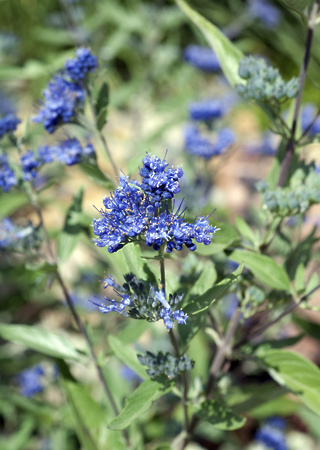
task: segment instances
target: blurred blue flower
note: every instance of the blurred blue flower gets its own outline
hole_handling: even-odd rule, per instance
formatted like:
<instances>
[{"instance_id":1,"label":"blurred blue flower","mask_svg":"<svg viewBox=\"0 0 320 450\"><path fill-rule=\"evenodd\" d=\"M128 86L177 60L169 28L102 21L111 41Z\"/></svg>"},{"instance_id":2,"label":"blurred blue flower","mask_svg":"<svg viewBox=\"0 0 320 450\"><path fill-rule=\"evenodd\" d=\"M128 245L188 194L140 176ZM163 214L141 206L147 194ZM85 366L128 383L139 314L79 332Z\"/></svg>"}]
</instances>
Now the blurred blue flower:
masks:
<instances>
[{"instance_id":1,"label":"blurred blue flower","mask_svg":"<svg viewBox=\"0 0 320 450\"><path fill-rule=\"evenodd\" d=\"M218 59L216 55L210 47L204 47L196 45L190 45L185 48L184 53L184 59L190 64L204 71L211 72L218 71L220 68L220 64Z\"/></svg>"},{"instance_id":2,"label":"blurred blue flower","mask_svg":"<svg viewBox=\"0 0 320 450\"><path fill-rule=\"evenodd\" d=\"M1 90L0 91L0 115L4 115L5 116L9 114L13 114L15 110L15 106L14 104L8 96Z\"/></svg>"},{"instance_id":3,"label":"blurred blue flower","mask_svg":"<svg viewBox=\"0 0 320 450\"><path fill-rule=\"evenodd\" d=\"M316 109L312 104L308 104L303 107L301 114L301 127L303 132L305 132L311 124L312 124L312 125L309 130L308 129L308 134L314 136L312 135L320 134L320 119L319 115L315 120L316 114ZM313 125L312 123L314 121Z\"/></svg>"},{"instance_id":4,"label":"blurred blue flower","mask_svg":"<svg viewBox=\"0 0 320 450\"><path fill-rule=\"evenodd\" d=\"M23 180L28 181L36 177L37 173L36 169L39 165L40 164L38 160L37 160L33 151L29 150L27 152L22 155L20 159L23 173Z\"/></svg>"},{"instance_id":5,"label":"blurred blue flower","mask_svg":"<svg viewBox=\"0 0 320 450\"><path fill-rule=\"evenodd\" d=\"M91 54L90 49L83 47L81 47L76 50L76 58L72 59L66 61L65 66L66 71L72 80L79 81L84 79L87 73L93 71L97 68L98 64L97 57Z\"/></svg>"},{"instance_id":6,"label":"blurred blue flower","mask_svg":"<svg viewBox=\"0 0 320 450\"><path fill-rule=\"evenodd\" d=\"M229 128L223 128L218 131L214 142L212 142L207 138L201 134L200 129L194 125L188 125L185 129L185 148L187 152L193 155L201 156L206 159L216 156L220 155L226 151L234 142L235 139L234 134Z\"/></svg>"},{"instance_id":7,"label":"blurred blue flower","mask_svg":"<svg viewBox=\"0 0 320 450\"><path fill-rule=\"evenodd\" d=\"M61 76L56 75L49 83L47 88L43 91L44 101L43 105L40 110L39 113L33 120L38 123L43 122L43 126L49 133L53 133L58 125L69 122L75 117L77 108L82 107L84 99L84 92L81 86L78 84L70 82Z\"/></svg>"},{"instance_id":8,"label":"blurred blue flower","mask_svg":"<svg viewBox=\"0 0 320 450\"><path fill-rule=\"evenodd\" d=\"M12 222L10 218L4 218L0 223L0 250L11 249L18 251L28 250L35 248L39 244L40 238L37 228L34 228L31 222L26 226L20 226Z\"/></svg>"},{"instance_id":9,"label":"blurred blue flower","mask_svg":"<svg viewBox=\"0 0 320 450\"><path fill-rule=\"evenodd\" d=\"M276 416L269 418L267 421L267 425L280 429L285 429L286 425L286 422L283 417L277 416Z\"/></svg>"},{"instance_id":10,"label":"blurred blue flower","mask_svg":"<svg viewBox=\"0 0 320 450\"><path fill-rule=\"evenodd\" d=\"M268 448L274 450L289 450L287 445L285 436L283 432L277 427L272 426L268 425L263 425L255 434L255 440L264 444Z\"/></svg>"},{"instance_id":11,"label":"blurred blue flower","mask_svg":"<svg viewBox=\"0 0 320 450\"><path fill-rule=\"evenodd\" d=\"M5 134L16 130L19 123L21 123L21 120L17 118L14 114L10 113L1 118L0 121L0 138L2 138Z\"/></svg>"},{"instance_id":12,"label":"blurred blue flower","mask_svg":"<svg viewBox=\"0 0 320 450\"><path fill-rule=\"evenodd\" d=\"M254 17L261 20L267 28L273 28L277 26L281 19L281 15L278 9L267 0L249 0L249 13Z\"/></svg>"},{"instance_id":13,"label":"blurred blue flower","mask_svg":"<svg viewBox=\"0 0 320 450\"><path fill-rule=\"evenodd\" d=\"M226 111L222 101L218 100L206 100L204 101L191 103L189 106L189 116L191 120L209 121L215 119L220 118L224 115Z\"/></svg>"},{"instance_id":14,"label":"blurred blue flower","mask_svg":"<svg viewBox=\"0 0 320 450\"><path fill-rule=\"evenodd\" d=\"M37 155L40 160L43 164L53 162L55 158L55 147L50 147L47 145L43 146L42 146L37 149Z\"/></svg>"},{"instance_id":15,"label":"blurred blue flower","mask_svg":"<svg viewBox=\"0 0 320 450\"><path fill-rule=\"evenodd\" d=\"M88 143L85 147L82 147L79 141L75 138L71 138L63 141L58 145L53 148L52 151L60 162L62 162L69 166L76 164L87 158L95 153L92 144Z\"/></svg>"},{"instance_id":16,"label":"blurred blue flower","mask_svg":"<svg viewBox=\"0 0 320 450\"><path fill-rule=\"evenodd\" d=\"M277 150L279 144L277 139L274 139L274 135L273 134L269 132L265 132L262 136L262 140L259 142L255 144L251 144L247 146L246 151L248 153L254 155L270 156L274 156L276 154Z\"/></svg>"},{"instance_id":17,"label":"blurred blue flower","mask_svg":"<svg viewBox=\"0 0 320 450\"><path fill-rule=\"evenodd\" d=\"M121 365L120 373L123 378L127 381L132 382L142 382L143 380L140 376L135 373L131 368L125 365L123 365L122 367Z\"/></svg>"},{"instance_id":18,"label":"blurred blue flower","mask_svg":"<svg viewBox=\"0 0 320 450\"><path fill-rule=\"evenodd\" d=\"M38 393L43 391L43 379L44 371L41 365L37 365L33 367L25 370L19 374L15 377L15 381L19 386L21 395L27 397L31 397Z\"/></svg>"},{"instance_id":19,"label":"blurred blue flower","mask_svg":"<svg viewBox=\"0 0 320 450\"><path fill-rule=\"evenodd\" d=\"M6 192L8 192L13 186L17 185L17 180L14 172L9 165L8 160L8 156L5 154L0 155L0 187Z\"/></svg>"}]
</instances>

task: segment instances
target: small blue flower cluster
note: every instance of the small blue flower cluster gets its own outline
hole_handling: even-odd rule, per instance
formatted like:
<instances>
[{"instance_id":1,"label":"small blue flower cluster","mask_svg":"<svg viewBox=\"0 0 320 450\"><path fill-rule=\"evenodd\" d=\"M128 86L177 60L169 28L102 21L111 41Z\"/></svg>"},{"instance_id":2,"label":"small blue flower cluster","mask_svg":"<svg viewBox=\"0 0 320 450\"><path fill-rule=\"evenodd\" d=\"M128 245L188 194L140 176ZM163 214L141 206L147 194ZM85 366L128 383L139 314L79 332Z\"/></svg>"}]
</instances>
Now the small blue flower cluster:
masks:
<instances>
[{"instance_id":1,"label":"small blue flower cluster","mask_svg":"<svg viewBox=\"0 0 320 450\"><path fill-rule=\"evenodd\" d=\"M40 236L38 230L33 226L31 222L26 226L20 226L12 222L10 218L4 218L0 223L0 250L5 250L7 249L19 251L28 250L35 248L39 245L40 241Z\"/></svg>"},{"instance_id":2,"label":"small blue flower cluster","mask_svg":"<svg viewBox=\"0 0 320 450\"><path fill-rule=\"evenodd\" d=\"M92 72L97 68L98 64L97 57L91 54L90 49L83 47L81 47L76 50L76 58L66 61L65 65L65 69L72 80L77 81L83 80L87 74L87 73Z\"/></svg>"},{"instance_id":3,"label":"small blue flower cluster","mask_svg":"<svg viewBox=\"0 0 320 450\"><path fill-rule=\"evenodd\" d=\"M165 200L173 198L174 194L180 192L179 179L183 173L181 168L175 169L166 169L168 165L166 161L154 156L149 155L143 160L144 165L140 172L142 179L141 185L136 181L132 181L126 176L120 176L120 187L109 197L104 198L103 203L106 209L100 211L102 218L93 220L94 234L99 238L94 240L96 244L101 247L107 246L110 254L120 249L127 243L145 238L146 245L151 246L156 250L166 243L166 250L169 254L173 249L182 250L183 245L193 251L197 248L192 239L199 243L210 244L213 234L218 230L209 224L207 217L200 217L191 224L184 222L184 218L180 212L170 213ZM165 203L160 213L161 201Z\"/></svg>"},{"instance_id":4,"label":"small blue flower cluster","mask_svg":"<svg viewBox=\"0 0 320 450\"><path fill-rule=\"evenodd\" d=\"M249 154L253 155L274 156L277 150L277 141L272 140L274 136L273 134L269 132L265 132L262 136L262 140L258 143L249 145L246 150Z\"/></svg>"},{"instance_id":5,"label":"small blue flower cluster","mask_svg":"<svg viewBox=\"0 0 320 450\"><path fill-rule=\"evenodd\" d=\"M271 419L255 433L255 440L264 444L267 448L275 450L287 450L288 448L283 430L285 427L285 423L283 419L279 417L280 418L273 418Z\"/></svg>"},{"instance_id":6,"label":"small blue flower cluster","mask_svg":"<svg viewBox=\"0 0 320 450\"><path fill-rule=\"evenodd\" d=\"M17 185L17 180L14 172L9 165L8 158L9 157L5 154L1 155L0 153L0 188L2 188L5 192L9 192L9 191L13 186Z\"/></svg>"},{"instance_id":7,"label":"small blue flower cluster","mask_svg":"<svg viewBox=\"0 0 320 450\"><path fill-rule=\"evenodd\" d=\"M95 70L97 66L97 57L91 54L89 49L85 48L78 48L76 51L76 58L67 61L65 65L65 70L61 71L60 75L56 75L49 83L47 88L43 92L44 102L38 114L33 120L38 123L43 122L43 126L49 133L53 133L59 125L75 120L77 112L83 108L85 92L81 81L85 78L86 74Z\"/></svg>"},{"instance_id":8,"label":"small blue flower cluster","mask_svg":"<svg viewBox=\"0 0 320 450\"><path fill-rule=\"evenodd\" d=\"M19 374L15 377L15 381L19 386L21 395L27 397L31 397L38 393L43 391L43 382L44 370L41 365L37 365L33 367L25 370Z\"/></svg>"},{"instance_id":9,"label":"small blue flower cluster","mask_svg":"<svg viewBox=\"0 0 320 450\"><path fill-rule=\"evenodd\" d=\"M0 138L2 138L5 134L16 130L19 123L21 123L21 120L17 118L14 114L10 113L3 117L0 121Z\"/></svg>"},{"instance_id":10,"label":"small blue flower cluster","mask_svg":"<svg viewBox=\"0 0 320 450\"><path fill-rule=\"evenodd\" d=\"M156 208L160 207L160 201L165 200L172 199L174 195L180 192L179 178L181 178L183 174L181 167L176 168L178 169L167 168L169 164L165 160L161 161L161 159L155 156L147 155L143 160L143 166L140 170L141 182L141 187L144 192L148 194L150 201L154 204Z\"/></svg>"},{"instance_id":11,"label":"small blue flower cluster","mask_svg":"<svg viewBox=\"0 0 320 450\"><path fill-rule=\"evenodd\" d=\"M317 135L315 134L320 134L320 119L319 115L316 119L316 109L312 104L308 104L303 107L301 114L301 127L303 132L304 132L310 127L309 131L308 129L308 134L312 136Z\"/></svg>"},{"instance_id":12,"label":"small blue flower cluster","mask_svg":"<svg viewBox=\"0 0 320 450\"><path fill-rule=\"evenodd\" d=\"M218 131L216 135L216 140L212 142L208 138L203 135L198 127L194 125L188 125L185 129L185 148L187 152L193 155L201 156L206 159L210 159L211 157L220 155L226 151L234 142L235 139L234 134L229 128L223 128Z\"/></svg>"},{"instance_id":13,"label":"small blue flower cluster","mask_svg":"<svg viewBox=\"0 0 320 450\"><path fill-rule=\"evenodd\" d=\"M166 300L166 294L162 289L156 290L150 284L149 288L142 280L138 280L133 274L128 274L124 276L126 283L122 286L116 283L112 276L109 276L104 279L105 287L112 286L114 290L120 298L120 300L115 300L105 296L104 303L92 301L99 308L102 313L116 312L125 317L129 317L137 319L146 319L147 321L154 322L162 319L165 326L169 331L176 321L179 324L186 324L188 316L181 310L176 310L175 305L181 301L183 296L180 294L170 295Z\"/></svg>"},{"instance_id":14,"label":"small blue flower cluster","mask_svg":"<svg viewBox=\"0 0 320 450\"><path fill-rule=\"evenodd\" d=\"M277 26L280 20L281 16L280 11L267 0L250 0L249 9L249 13L254 17L259 19L263 22L266 27L271 29Z\"/></svg>"},{"instance_id":15,"label":"small blue flower cluster","mask_svg":"<svg viewBox=\"0 0 320 450\"><path fill-rule=\"evenodd\" d=\"M82 107L84 100L84 91L80 85L66 80L66 79L60 76L55 76L53 80L49 82L48 87L42 92L45 100L42 107L39 112L39 113L33 120L37 123L43 122L43 126L49 133L53 133L58 126L64 123L70 122L71 119L75 116L77 109Z\"/></svg>"},{"instance_id":16,"label":"small blue flower cluster","mask_svg":"<svg viewBox=\"0 0 320 450\"><path fill-rule=\"evenodd\" d=\"M210 47L204 47L196 45L190 45L185 48L184 54L184 59L190 64L204 71L209 72L214 72L220 70L220 64L218 59L216 55Z\"/></svg>"},{"instance_id":17,"label":"small blue flower cluster","mask_svg":"<svg viewBox=\"0 0 320 450\"><path fill-rule=\"evenodd\" d=\"M225 115L226 110L225 106L222 101L218 100L206 100L204 101L191 103L189 106L189 116L191 120L202 121L209 121L215 119L220 118Z\"/></svg>"}]
</instances>

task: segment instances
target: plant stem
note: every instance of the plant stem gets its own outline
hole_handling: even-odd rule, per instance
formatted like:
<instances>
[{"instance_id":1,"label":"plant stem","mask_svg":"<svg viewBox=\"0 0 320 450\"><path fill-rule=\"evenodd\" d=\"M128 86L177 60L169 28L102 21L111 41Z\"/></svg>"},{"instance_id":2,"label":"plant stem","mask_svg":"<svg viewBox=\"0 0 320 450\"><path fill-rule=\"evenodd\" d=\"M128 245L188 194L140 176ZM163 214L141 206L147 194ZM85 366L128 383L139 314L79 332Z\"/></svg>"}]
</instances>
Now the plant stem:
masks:
<instances>
[{"instance_id":1,"label":"plant stem","mask_svg":"<svg viewBox=\"0 0 320 450\"><path fill-rule=\"evenodd\" d=\"M91 91L88 85L86 83L85 87L91 111L94 119L95 127L96 130L105 151L108 157L113 169L113 170L116 177L117 179L119 175L119 171L115 163L108 145L106 140L102 132L102 131L97 129L97 115L95 106L93 100L92 96Z\"/></svg>"},{"instance_id":2,"label":"plant stem","mask_svg":"<svg viewBox=\"0 0 320 450\"><path fill-rule=\"evenodd\" d=\"M315 26L316 26L316 18L319 6L319 2L320 0L316 0L313 6L308 23L308 29L304 56L302 65L300 70L299 79L299 91L296 100L294 112L294 115L289 138L286 146L286 150L277 185L281 187L285 184L289 171L295 148L295 136L299 112L301 104L302 94L305 82L308 64L309 64L312 40Z\"/></svg>"},{"instance_id":3,"label":"plant stem","mask_svg":"<svg viewBox=\"0 0 320 450\"><path fill-rule=\"evenodd\" d=\"M299 300L298 302L292 300L287 308L276 318L268 322L260 328L244 339L237 343L235 347L236 349L240 347L251 339L255 338L261 334L276 323L278 322L284 317L290 313L296 308L302 304L303 302L307 300L307 298L320 288L320 282L317 286L307 293L302 296Z\"/></svg>"},{"instance_id":4,"label":"plant stem","mask_svg":"<svg viewBox=\"0 0 320 450\"><path fill-rule=\"evenodd\" d=\"M187 402L188 396L188 384L187 380L186 373L182 372L181 376L183 384L183 400L184 422L185 430L187 431L189 427L189 419ZM160 273L160 277L161 287L165 293L166 291L165 267L164 256L164 247L159 250ZM175 351L178 358L181 356L177 340L172 329L169 329L169 336L173 347Z\"/></svg>"},{"instance_id":5,"label":"plant stem","mask_svg":"<svg viewBox=\"0 0 320 450\"><path fill-rule=\"evenodd\" d=\"M119 415L119 411L99 363L91 340L86 329L79 316L74 306L69 292L66 286L58 268L57 267L55 274L56 274L56 278L63 292L66 301L72 316L77 326L79 331L83 336L89 348L91 358L97 370L98 376L110 403L115 415ZM39 218L40 225L41 225L45 235L45 239L49 255L51 260L50 263L53 264L58 265L57 258L53 251L48 232L44 224L42 211L40 206L37 201L36 195L30 183L29 198ZM126 430L123 430L123 435L129 447L129 438Z\"/></svg>"}]
</instances>

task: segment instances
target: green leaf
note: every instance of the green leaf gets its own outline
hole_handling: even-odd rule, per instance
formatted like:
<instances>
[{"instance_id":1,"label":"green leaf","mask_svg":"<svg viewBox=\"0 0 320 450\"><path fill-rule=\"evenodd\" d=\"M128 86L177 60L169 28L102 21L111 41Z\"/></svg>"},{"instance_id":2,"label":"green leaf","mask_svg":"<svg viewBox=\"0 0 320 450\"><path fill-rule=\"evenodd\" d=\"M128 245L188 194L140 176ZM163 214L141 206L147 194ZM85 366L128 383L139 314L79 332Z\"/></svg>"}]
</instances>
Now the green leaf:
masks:
<instances>
[{"instance_id":1,"label":"green leaf","mask_svg":"<svg viewBox=\"0 0 320 450\"><path fill-rule=\"evenodd\" d=\"M294 315L293 318L294 323L295 323L305 332L311 337L319 341L320 341L320 325L310 321Z\"/></svg>"},{"instance_id":2,"label":"green leaf","mask_svg":"<svg viewBox=\"0 0 320 450\"><path fill-rule=\"evenodd\" d=\"M81 212L82 208L83 190L82 186L75 195L66 215L65 224L63 229L60 233L58 237L58 256L61 262L65 262L71 254L77 243L79 238L79 234L84 228L79 224L73 224L72 219L73 213Z\"/></svg>"},{"instance_id":3,"label":"green leaf","mask_svg":"<svg viewBox=\"0 0 320 450\"><path fill-rule=\"evenodd\" d=\"M308 26L308 21L307 16L303 12L313 4L313 0L282 0L282 3L288 8L294 11L299 14L302 19L303 22L306 27Z\"/></svg>"},{"instance_id":4,"label":"green leaf","mask_svg":"<svg viewBox=\"0 0 320 450\"><path fill-rule=\"evenodd\" d=\"M82 361L83 355L75 349L68 338L53 332L34 326L7 324L0 324L0 333L1 337L8 340L25 346L31 349L49 356L59 358L65 358Z\"/></svg>"},{"instance_id":5,"label":"green leaf","mask_svg":"<svg viewBox=\"0 0 320 450\"><path fill-rule=\"evenodd\" d=\"M0 196L0 218L3 218L9 216L18 209L28 203L28 200L25 194L19 193L10 193L10 196L6 193Z\"/></svg>"},{"instance_id":6,"label":"green leaf","mask_svg":"<svg viewBox=\"0 0 320 450\"><path fill-rule=\"evenodd\" d=\"M217 223L215 224L218 228L221 227L219 231L214 235L213 242L209 245L198 245L196 251L198 254L206 256L213 255L218 253L226 249L235 244L240 243L240 237L236 230L232 226L228 224L223 224Z\"/></svg>"},{"instance_id":7,"label":"green leaf","mask_svg":"<svg viewBox=\"0 0 320 450\"><path fill-rule=\"evenodd\" d=\"M294 282L295 288L298 294L300 295L304 293L305 291L305 268L303 263L300 263L297 268L295 274Z\"/></svg>"},{"instance_id":8,"label":"green leaf","mask_svg":"<svg viewBox=\"0 0 320 450\"><path fill-rule=\"evenodd\" d=\"M257 238L255 234L248 224L246 223L242 217L238 216L236 218L236 225L239 232L246 241L253 244L257 247L258 242Z\"/></svg>"},{"instance_id":9,"label":"green leaf","mask_svg":"<svg viewBox=\"0 0 320 450\"><path fill-rule=\"evenodd\" d=\"M25 269L29 271L37 272L45 274L55 274L57 270L57 265L55 264L44 263L40 264L36 264L29 262L28 261L25 265Z\"/></svg>"},{"instance_id":10,"label":"green leaf","mask_svg":"<svg viewBox=\"0 0 320 450\"><path fill-rule=\"evenodd\" d=\"M114 336L109 336L108 342L112 350L121 362L129 367L143 379L147 378L146 370L143 367L139 362L137 356L137 352L132 348L125 345L122 341L118 339Z\"/></svg>"},{"instance_id":11,"label":"green leaf","mask_svg":"<svg viewBox=\"0 0 320 450\"><path fill-rule=\"evenodd\" d=\"M93 399L85 386L78 383L71 375L68 367L62 360L58 361L59 370L63 378L63 385L66 391L74 420L77 434L85 449L88 450L99 450L105 447L107 443L105 429L110 415Z\"/></svg>"},{"instance_id":12,"label":"green leaf","mask_svg":"<svg viewBox=\"0 0 320 450\"><path fill-rule=\"evenodd\" d=\"M242 81L238 74L238 70L239 62L244 56L242 52L232 44L232 43L218 28L194 10L183 0L176 0L176 2L183 11L201 31L216 54L221 66L223 72L232 87L234 86Z\"/></svg>"},{"instance_id":13,"label":"green leaf","mask_svg":"<svg viewBox=\"0 0 320 450\"><path fill-rule=\"evenodd\" d=\"M259 354L259 358L267 367L270 374L274 379L278 383L286 386L301 399L302 402L313 411L319 415L320 415L320 392L319 388L320 384L320 370L315 364L296 353L282 350L269 350Z\"/></svg>"},{"instance_id":14,"label":"green leaf","mask_svg":"<svg viewBox=\"0 0 320 450\"><path fill-rule=\"evenodd\" d=\"M102 172L96 164L86 162L82 162L79 166L90 178L98 184L106 188L106 189L113 190L115 189L115 185L110 178Z\"/></svg>"},{"instance_id":15,"label":"green leaf","mask_svg":"<svg viewBox=\"0 0 320 450\"><path fill-rule=\"evenodd\" d=\"M172 390L174 386L174 382L169 380L163 383L149 379L139 385L139 387L128 397L124 408L118 416L109 423L108 427L113 430L121 430L127 427L138 417L150 408L153 402Z\"/></svg>"},{"instance_id":16,"label":"green leaf","mask_svg":"<svg viewBox=\"0 0 320 450\"><path fill-rule=\"evenodd\" d=\"M196 411L196 415L201 419L210 423L219 429L226 430L233 430L241 428L245 424L246 420L245 418L235 413L229 408L221 403L215 400L206 400L200 405L200 409Z\"/></svg>"},{"instance_id":17,"label":"green leaf","mask_svg":"<svg viewBox=\"0 0 320 450\"><path fill-rule=\"evenodd\" d=\"M98 130L101 131L107 122L107 117L108 109L109 108L105 107L101 109L97 115L96 121L96 125Z\"/></svg>"},{"instance_id":18,"label":"green leaf","mask_svg":"<svg viewBox=\"0 0 320 450\"><path fill-rule=\"evenodd\" d=\"M95 107L96 109L96 113L99 114L99 113L102 109L107 107L109 103L109 87L107 83L105 82L104 82L101 87L98 94Z\"/></svg>"},{"instance_id":19,"label":"green leaf","mask_svg":"<svg viewBox=\"0 0 320 450\"><path fill-rule=\"evenodd\" d=\"M260 420L269 418L273 416L285 416L292 415L296 413L300 405L300 403L295 400L291 399L284 396L274 399L263 404L257 407L250 410L250 416Z\"/></svg>"},{"instance_id":20,"label":"green leaf","mask_svg":"<svg viewBox=\"0 0 320 450\"><path fill-rule=\"evenodd\" d=\"M245 267L247 267L259 281L275 289L284 290L290 290L290 281L288 276L284 268L279 265L270 257L263 255L251 252L244 250L235 250L229 257L230 260L240 263L243 262Z\"/></svg>"},{"instance_id":21,"label":"green leaf","mask_svg":"<svg viewBox=\"0 0 320 450\"><path fill-rule=\"evenodd\" d=\"M263 354L265 351L275 349L280 349L292 346L299 342L304 336L304 334L300 334L300 335L278 340L267 340L252 346L250 351L248 352L250 353L255 352L258 356L261 352Z\"/></svg>"},{"instance_id":22,"label":"green leaf","mask_svg":"<svg viewBox=\"0 0 320 450\"><path fill-rule=\"evenodd\" d=\"M184 308L184 312L188 314L198 314L202 312L207 310L213 303L227 293L230 288L233 284L237 282L242 272L243 265L240 265L233 273L228 276L208 290L202 295L196 299Z\"/></svg>"},{"instance_id":23,"label":"green leaf","mask_svg":"<svg viewBox=\"0 0 320 450\"><path fill-rule=\"evenodd\" d=\"M306 292L307 293L312 291L319 283L319 276L315 271L311 276L309 281L307 285Z\"/></svg>"},{"instance_id":24,"label":"green leaf","mask_svg":"<svg viewBox=\"0 0 320 450\"><path fill-rule=\"evenodd\" d=\"M29 416L24 419L21 424L18 430L17 430L10 436L5 437L0 439L0 449L7 450L22 450L26 448L32 437L32 431L36 428L36 424L34 418Z\"/></svg>"}]
</instances>

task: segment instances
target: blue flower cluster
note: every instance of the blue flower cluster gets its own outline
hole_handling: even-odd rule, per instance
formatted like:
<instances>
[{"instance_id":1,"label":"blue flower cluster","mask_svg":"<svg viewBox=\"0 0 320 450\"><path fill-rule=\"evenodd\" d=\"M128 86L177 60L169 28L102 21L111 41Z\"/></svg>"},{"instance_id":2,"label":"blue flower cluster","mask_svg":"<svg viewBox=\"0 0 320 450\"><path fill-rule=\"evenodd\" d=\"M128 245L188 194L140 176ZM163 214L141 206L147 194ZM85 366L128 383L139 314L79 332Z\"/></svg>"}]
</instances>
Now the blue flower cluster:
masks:
<instances>
[{"instance_id":1,"label":"blue flower cluster","mask_svg":"<svg viewBox=\"0 0 320 450\"><path fill-rule=\"evenodd\" d=\"M220 64L218 59L216 55L210 47L204 47L196 45L190 45L185 48L184 55L184 59L190 64L204 71L209 72L214 72L220 70Z\"/></svg>"},{"instance_id":2,"label":"blue flower cluster","mask_svg":"<svg viewBox=\"0 0 320 450\"><path fill-rule=\"evenodd\" d=\"M280 11L267 0L250 0L249 8L249 12L252 16L261 20L267 28L273 28L277 26L280 20L281 16Z\"/></svg>"},{"instance_id":3,"label":"blue flower cluster","mask_svg":"<svg viewBox=\"0 0 320 450\"><path fill-rule=\"evenodd\" d=\"M120 300L116 300L105 296L104 302L91 301L99 308L102 313L116 312L125 317L129 317L137 319L146 319L147 321L154 322L162 319L165 326L169 331L176 321L179 324L186 324L188 316L180 309L175 309L175 305L183 300L181 294L169 295L168 300L165 293L162 289L156 290L150 284L149 288L142 280L138 280L133 274L128 274L124 276L126 283L122 286L116 283L112 276L110 276L104 279L105 287L112 286L117 295L119 296Z\"/></svg>"},{"instance_id":4,"label":"blue flower cluster","mask_svg":"<svg viewBox=\"0 0 320 450\"><path fill-rule=\"evenodd\" d=\"M84 91L80 85L69 81L67 81L64 77L56 75L53 80L49 82L48 87L43 91L44 101L43 105L40 110L38 115L34 118L34 122L39 123L43 122L43 126L49 133L53 133L58 126L64 123L70 122L71 119L74 118L78 109L82 108L85 96Z\"/></svg>"},{"instance_id":5,"label":"blue flower cluster","mask_svg":"<svg viewBox=\"0 0 320 450\"><path fill-rule=\"evenodd\" d=\"M256 144L251 144L246 148L247 153L254 155L273 156L274 156L277 150L278 144L277 140L273 139L274 135L273 134L269 132L265 132L262 136L262 137L261 141Z\"/></svg>"},{"instance_id":6,"label":"blue flower cluster","mask_svg":"<svg viewBox=\"0 0 320 450\"><path fill-rule=\"evenodd\" d=\"M282 418L272 418L263 426L255 433L255 440L264 444L267 448L275 450L287 450L288 448L283 430L285 427L285 423Z\"/></svg>"},{"instance_id":7,"label":"blue flower cluster","mask_svg":"<svg viewBox=\"0 0 320 450\"><path fill-rule=\"evenodd\" d=\"M138 240L145 239L146 245L151 246L156 250L166 243L166 250L169 254L174 249L181 250L184 245L192 251L196 249L196 244L191 240L193 239L198 243L210 244L213 234L218 230L209 224L207 217L200 217L191 224L185 222L182 214L169 212L167 204L163 205L162 211L160 211L161 203L165 203L180 191L179 179L182 175L182 169L167 169L168 163L155 156L148 155L143 161L144 166L140 171L142 178L141 185L136 181L132 181L126 176L120 176L120 187L110 196L104 198L103 203L106 209L100 211L102 218L93 221L94 233L99 238L94 240L96 244L101 247L107 246L110 253L115 252L123 247L126 243Z\"/></svg>"},{"instance_id":8,"label":"blue flower cluster","mask_svg":"<svg viewBox=\"0 0 320 450\"><path fill-rule=\"evenodd\" d=\"M222 101L218 100L206 100L204 101L191 103L189 106L189 116L191 120L202 121L209 121L215 119L220 118L225 115L226 110L225 106Z\"/></svg>"},{"instance_id":9,"label":"blue flower cluster","mask_svg":"<svg viewBox=\"0 0 320 450\"><path fill-rule=\"evenodd\" d=\"M41 365L37 365L33 367L25 370L19 374L15 377L15 381L19 386L21 395L27 397L31 397L38 393L43 391L43 382L44 370Z\"/></svg>"},{"instance_id":10,"label":"blue flower cluster","mask_svg":"<svg viewBox=\"0 0 320 450\"><path fill-rule=\"evenodd\" d=\"M17 118L14 114L10 113L3 117L0 121L0 138L1 138L7 133L12 132L16 130L18 125L21 121L21 120Z\"/></svg>"},{"instance_id":11,"label":"blue flower cluster","mask_svg":"<svg viewBox=\"0 0 320 450\"><path fill-rule=\"evenodd\" d=\"M13 249L17 251L21 251L28 250L38 247L41 239L37 228L34 228L31 222L26 226L20 226L12 222L10 218L4 218L0 223L0 250Z\"/></svg>"},{"instance_id":12,"label":"blue flower cluster","mask_svg":"<svg viewBox=\"0 0 320 450\"><path fill-rule=\"evenodd\" d=\"M97 68L98 64L97 57L91 54L90 49L83 47L81 47L76 50L76 58L72 59L66 61L65 65L65 69L68 74L72 80L79 81L84 79L88 72L93 72Z\"/></svg>"},{"instance_id":13,"label":"blue flower cluster","mask_svg":"<svg viewBox=\"0 0 320 450\"><path fill-rule=\"evenodd\" d=\"M235 139L234 134L229 128L223 128L218 131L216 135L216 140L212 142L208 138L203 135L198 127L194 125L188 125L185 129L185 148L187 152L193 155L201 156L206 159L210 159L211 157L220 155L226 151L233 144Z\"/></svg>"},{"instance_id":14,"label":"blue flower cluster","mask_svg":"<svg viewBox=\"0 0 320 450\"><path fill-rule=\"evenodd\" d=\"M8 158L9 157L5 154L1 155L0 153L0 188L1 188L6 192L8 192L13 186L17 185L17 180L14 172L9 165Z\"/></svg>"},{"instance_id":15,"label":"blue flower cluster","mask_svg":"<svg viewBox=\"0 0 320 450\"><path fill-rule=\"evenodd\" d=\"M304 132L310 127L309 131L308 129L308 134L312 136L317 135L315 134L320 134L320 119L319 115L316 119L316 109L312 104L308 104L303 107L301 114L301 127L303 132Z\"/></svg>"}]
</instances>

